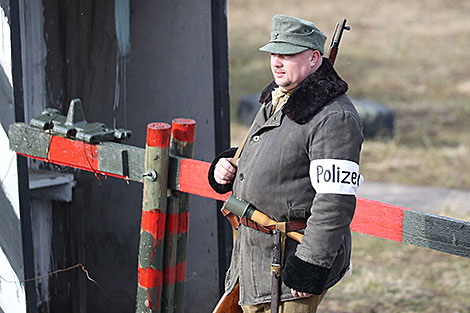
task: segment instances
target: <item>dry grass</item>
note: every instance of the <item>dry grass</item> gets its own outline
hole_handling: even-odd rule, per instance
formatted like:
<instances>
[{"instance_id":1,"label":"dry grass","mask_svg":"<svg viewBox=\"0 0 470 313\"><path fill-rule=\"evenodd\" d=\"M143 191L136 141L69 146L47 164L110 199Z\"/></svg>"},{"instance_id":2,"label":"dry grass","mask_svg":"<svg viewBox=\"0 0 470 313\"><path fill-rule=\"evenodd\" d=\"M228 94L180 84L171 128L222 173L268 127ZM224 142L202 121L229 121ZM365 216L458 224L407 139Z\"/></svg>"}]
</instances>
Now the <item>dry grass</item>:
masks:
<instances>
[{"instance_id":1,"label":"dry grass","mask_svg":"<svg viewBox=\"0 0 470 313\"><path fill-rule=\"evenodd\" d=\"M463 258L405 244L402 244L355 233L353 240L354 246L353 261L353 275L330 290L318 313L379 313L416 312L439 313L470 312L470 299L469 295L470 287L470 259Z\"/></svg>"},{"instance_id":2,"label":"dry grass","mask_svg":"<svg viewBox=\"0 0 470 313\"><path fill-rule=\"evenodd\" d=\"M417 185L438 186L454 188L470 187L470 145L462 144L450 147L442 148L437 147L421 148L411 148L407 146L401 145L394 141L384 143L377 141L367 141L362 152L361 170L366 176L369 181L378 181L385 182L389 181L405 183L409 185Z\"/></svg>"},{"instance_id":3,"label":"dry grass","mask_svg":"<svg viewBox=\"0 0 470 313\"><path fill-rule=\"evenodd\" d=\"M238 101L244 95L259 92L271 79L268 55L256 50L269 39L271 17L277 13L284 13L312 20L330 36L333 31L334 25L344 17L348 18L353 31L345 33L336 66L338 71L350 84L349 96L379 102L393 109L396 115L395 136L390 142L366 141L361 165L364 176L371 180L390 181L470 189L470 113L470 21L468 17L470 2L462 0L447 2L435 0L421 1L400 0L387 2L370 0L348 1L296 1L295 5L281 1L258 1L238 0L229 2L228 12L229 22L229 46L232 116L234 121ZM233 130L233 145L237 145L243 127L237 126Z\"/></svg>"},{"instance_id":4,"label":"dry grass","mask_svg":"<svg viewBox=\"0 0 470 313\"><path fill-rule=\"evenodd\" d=\"M331 36L335 23L347 17L353 31L345 33L335 67L350 86L349 96L380 102L393 109L396 117L395 136L389 141L369 140L364 143L361 162L361 173L370 181L384 181L458 188L470 190L470 30L470 1L462 0L445 1L433 0L422 1L414 0L377 1L371 0L308 1L302 0L291 2L276 0L268 1L228 0L229 47L232 114L236 111L238 101L244 95L259 92L271 79L268 56L256 50L269 39L271 17L277 13L283 13L314 21L317 26ZM470 259L459 257L354 233L353 261L355 272L351 279L343 282L330 291L320 311L324 313L405 312L470 312ZM232 146L239 144L246 128L234 122L232 126Z\"/></svg>"}]
</instances>

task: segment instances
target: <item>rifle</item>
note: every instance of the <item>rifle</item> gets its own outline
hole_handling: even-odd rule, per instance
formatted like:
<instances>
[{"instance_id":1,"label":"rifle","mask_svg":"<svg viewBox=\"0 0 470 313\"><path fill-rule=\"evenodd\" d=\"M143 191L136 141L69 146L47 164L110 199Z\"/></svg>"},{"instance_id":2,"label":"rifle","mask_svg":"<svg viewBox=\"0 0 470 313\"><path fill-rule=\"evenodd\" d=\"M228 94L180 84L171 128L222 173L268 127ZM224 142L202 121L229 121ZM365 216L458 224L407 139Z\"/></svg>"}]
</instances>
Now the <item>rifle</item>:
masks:
<instances>
[{"instance_id":1,"label":"rifle","mask_svg":"<svg viewBox=\"0 0 470 313\"><path fill-rule=\"evenodd\" d=\"M335 29L329 48L328 54L328 58L331 64L334 65L339 48L339 46L342 36L344 30L350 31L351 27L346 25L347 20L348 19L344 18L341 24L341 28L339 23L337 23ZM340 28L338 32L338 28L339 26Z\"/></svg>"},{"instance_id":2,"label":"rifle","mask_svg":"<svg viewBox=\"0 0 470 313\"><path fill-rule=\"evenodd\" d=\"M234 289L230 292L223 295L217 304L212 313L242 313L242 308L238 305L239 297L239 283L237 283Z\"/></svg>"}]
</instances>

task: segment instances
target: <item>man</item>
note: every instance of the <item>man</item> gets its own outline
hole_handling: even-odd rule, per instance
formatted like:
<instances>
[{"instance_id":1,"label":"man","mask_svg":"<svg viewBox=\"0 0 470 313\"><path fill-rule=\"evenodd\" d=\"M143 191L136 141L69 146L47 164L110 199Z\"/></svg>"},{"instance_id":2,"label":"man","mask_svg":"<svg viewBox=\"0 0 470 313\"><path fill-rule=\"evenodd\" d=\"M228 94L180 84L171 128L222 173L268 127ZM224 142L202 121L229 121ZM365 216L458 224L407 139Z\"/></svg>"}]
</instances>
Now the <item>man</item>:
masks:
<instances>
[{"instance_id":1,"label":"man","mask_svg":"<svg viewBox=\"0 0 470 313\"><path fill-rule=\"evenodd\" d=\"M258 209L277 221L307 220L303 238L300 244L290 239L286 239L284 252L285 260L282 273L281 312L315 312L326 290L338 282L350 268L351 238L350 225L355 209L355 192L362 179L359 173L359 158L363 138L361 121L349 98L345 94L349 86L340 78L326 58L322 58L326 36L311 22L284 15L275 15L273 19L273 25L270 42L259 50L271 53L271 68L274 79L261 93L260 101L263 105L256 117L243 149L237 166L232 165L231 158L234 154L234 149L224 152L214 160L209 173L209 182L217 192L224 193L232 189L235 196L254 205ZM245 312L269 312L271 286L270 265L273 242L270 234L259 230L259 226L242 220L233 251L231 265L226 277L226 292L232 291L238 281L240 289L239 303Z\"/></svg>"}]
</instances>

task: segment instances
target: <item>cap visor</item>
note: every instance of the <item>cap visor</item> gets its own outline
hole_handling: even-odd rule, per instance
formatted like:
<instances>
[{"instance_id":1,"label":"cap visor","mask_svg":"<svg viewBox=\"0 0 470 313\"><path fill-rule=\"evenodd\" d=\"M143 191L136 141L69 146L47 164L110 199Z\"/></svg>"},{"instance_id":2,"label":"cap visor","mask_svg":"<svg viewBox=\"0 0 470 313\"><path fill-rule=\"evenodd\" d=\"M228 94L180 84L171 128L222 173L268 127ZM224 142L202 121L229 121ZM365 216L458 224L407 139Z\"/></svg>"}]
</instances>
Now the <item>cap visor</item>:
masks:
<instances>
[{"instance_id":1,"label":"cap visor","mask_svg":"<svg viewBox=\"0 0 470 313\"><path fill-rule=\"evenodd\" d=\"M310 49L309 48L291 44L290 43L276 42L271 42L260 48L258 49L261 51L270 53L275 54L283 54L287 55L292 54L296 54L304 51L308 49Z\"/></svg>"}]
</instances>

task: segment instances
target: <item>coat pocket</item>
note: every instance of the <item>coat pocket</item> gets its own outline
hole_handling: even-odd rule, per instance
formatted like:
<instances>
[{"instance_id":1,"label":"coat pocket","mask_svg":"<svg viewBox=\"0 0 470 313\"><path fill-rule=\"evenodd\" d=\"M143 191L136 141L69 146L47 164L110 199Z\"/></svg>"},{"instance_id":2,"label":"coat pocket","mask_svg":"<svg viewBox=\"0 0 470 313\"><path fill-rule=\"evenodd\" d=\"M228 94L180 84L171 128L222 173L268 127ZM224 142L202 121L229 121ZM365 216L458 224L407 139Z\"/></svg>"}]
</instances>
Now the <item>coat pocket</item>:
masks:
<instances>
[{"instance_id":1,"label":"coat pocket","mask_svg":"<svg viewBox=\"0 0 470 313\"><path fill-rule=\"evenodd\" d=\"M271 290L271 276L270 271L272 256L272 239L271 235L260 233L252 233L253 237L253 244L250 248L249 256L251 265L249 271L252 282L250 286L254 289L252 294L259 298L270 296ZM257 231L253 230L251 231L255 232Z\"/></svg>"},{"instance_id":2,"label":"coat pocket","mask_svg":"<svg viewBox=\"0 0 470 313\"><path fill-rule=\"evenodd\" d=\"M291 220L306 219L308 216L308 211L306 208L298 207L293 207L292 202L290 201L287 202L288 210L288 219Z\"/></svg>"}]
</instances>

